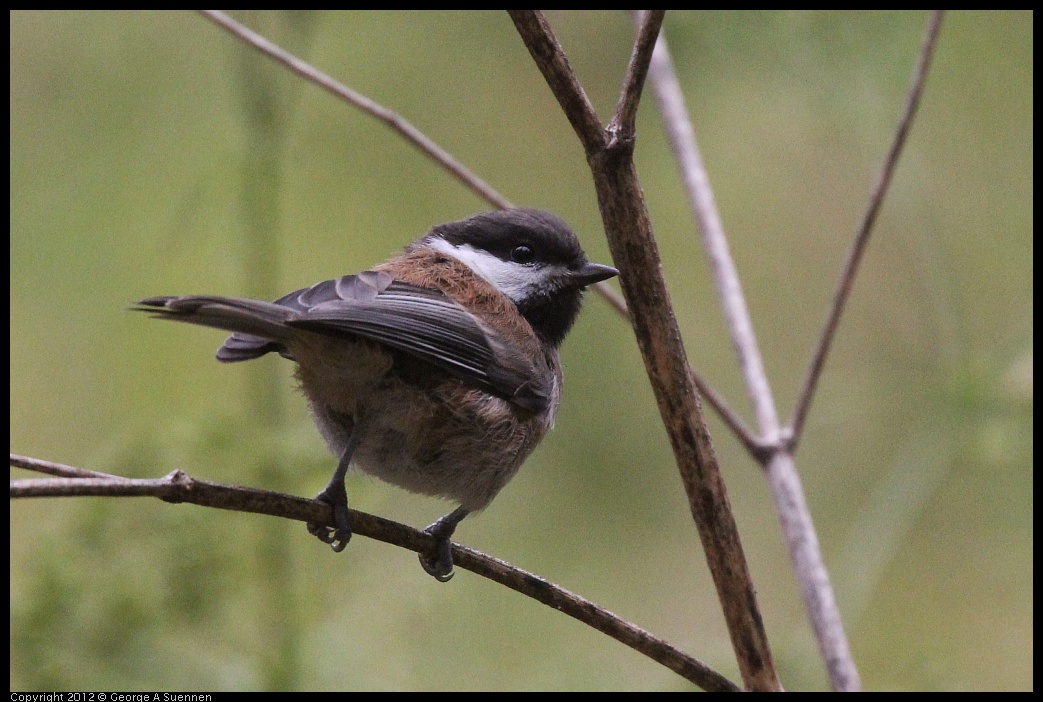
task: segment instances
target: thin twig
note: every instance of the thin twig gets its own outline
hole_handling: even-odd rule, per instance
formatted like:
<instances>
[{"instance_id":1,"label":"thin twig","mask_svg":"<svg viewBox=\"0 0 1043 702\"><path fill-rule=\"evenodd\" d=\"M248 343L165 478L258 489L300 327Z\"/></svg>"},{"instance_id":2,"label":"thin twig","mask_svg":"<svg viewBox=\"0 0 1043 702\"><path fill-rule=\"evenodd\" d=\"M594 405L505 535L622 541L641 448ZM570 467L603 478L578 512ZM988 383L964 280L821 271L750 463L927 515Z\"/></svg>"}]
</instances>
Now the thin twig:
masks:
<instances>
[{"instance_id":1,"label":"thin twig","mask_svg":"<svg viewBox=\"0 0 1043 702\"><path fill-rule=\"evenodd\" d=\"M698 223L727 326L757 421L760 438L739 434L747 445L773 444L778 442L779 422L771 390L734 261L732 257L706 169L696 139L665 37L660 35L652 58L651 81L660 109L665 130L680 169L689 203ZM767 457L763 453L755 458L764 462Z\"/></svg>"},{"instance_id":2,"label":"thin twig","mask_svg":"<svg viewBox=\"0 0 1043 702\"><path fill-rule=\"evenodd\" d=\"M399 114L360 94L243 25L222 12L214 10L199 10L202 14L224 29L287 67L294 72L387 124L425 154L448 170L458 179L498 208L505 209L513 207L512 203L458 161Z\"/></svg>"},{"instance_id":3,"label":"thin twig","mask_svg":"<svg viewBox=\"0 0 1043 702\"><path fill-rule=\"evenodd\" d=\"M652 81L659 103L665 128L680 169L692 209L700 228L726 321L758 423L760 439L739 433L755 457L766 469L774 503L801 588L804 602L835 689L859 689L860 682L840 616L793 458L781 441L778 416L735 264L731 256L721 220L665 38L660 36L653 59Z\"/></svg>"},{"instance_id":4,"label":"thin twig","mask_svg":"<svg viewBox=\"0 0 1043 702\"><path fill-rule=\"evenodd\" d=\"M770 454L771 446L760 440L740 416L736 413L722 396L698 373L693 369L691 369L693 380L698 388L701 396L717 413L721 419L732 431L735 436L739 439L750 454L760 463L767 462L763 457Z\"/></svg>"},{"instance_id":5,"label":"thin twig","mask_svg":"<svg viewBox=\"0 0 1043 702\"><path fill-rule=\"evenodd\" d=\"M647 74L652 53L655 47L666 11L646 11L641 22L630 61L625 76L614 116L607 129L612 139L634 139L635 129L637 110Z\"/></svg>"},{"instance_id":6,"label":"thin twig","mask_svg":"<svg viewBox=\"0 0 1043 702\"><path fill-rule=\"evenodd\" d=\"M788 427L789 442L794 449L801 439L805 421L843 312L874 225L890 185L897 163L905 144L921 98L936 46L944 11L936 10L929 13L918 59L902 114L891 145L880 171L866 210L843 268L830 310L814 352Z\"/></svg>"},{"instance_id":7,"label":"thin twig","mask_svg":"<svg viewBox=\"0 0 1043 702\"><path fill-rule=\"evenodd\" d=\"M708 565L718 593L744 683L751 691L780 688L735 521L702 414L662 271L661 262L633 161L634 139L613 139L600 124L543 15L537 11L508 11L518 31L584 147L590 165L608 240L632 317L632 324L671 444ZM631 55L648 55L643 48L637 45ZM634 66L635 76L645 69Z\"/></svg>"},{"instance_id":8,"label":"thin twig","mask_svg":"<svg viewBox=\"0 0 1043 702\"><path fill-rule=\"evenodd\" d=\"M720 394L714 390L707 380L702 377L693 367L691 373L694 381L699 389L701 396L706 400L752 455L761 463L766 463L767 444L753 432ZM649 73L653 78L653 87L659 92L656 75L657 71L662 71L656 64L660 59L654 53L650 63ZM640 29L644 12L634 10L633 14ZM660 40L665 41L661 34L657 39L656 47Z\"/></svg>"},{"instance_id":9,"label":"thin twig","mask_svg":"<svg viewBox=\"0 0 1043 702\"><path fill-rule=\"evenodd\" d=\"M509 209L515 206L490 185L467 168L402 116L341 83L322 71L289 52L220 11L212 10L199 10L203 15L227 31L285 66L307 80L319 86L356 107L384 122L416 147L424 154L445 168L467 187L499 209ZM596 292L624 317L628 315L625 303L617 292L605 281L593 285Z\"/></svg>"},{"instance_id":10,"label":"thin twig","mask_svg":"<svg viewBox=\"0 0 1043 702\"><path fill-rule=\"evenodd\" d=\"M766 474L776 511L801 592L806 611L817 641L833 691L861 691L861 679L853 657L827 569L822 558L820 545L793 456L785 450L778 450L772 456L766 468Z\"/></svg>"},{"instance_id":11,"label":"thin twig","mask_svg":"<svg viewBox=\"0 0 1043 702\"><path fill-rule=\"evenodd\" d=\"M543 13L538 11L507 10L517 30L525 42L527 48L573 127L588 156L603 149L608 142L596 112L571 68L565 55L553 37L553 33Z\"/></svg>"},{"instance_id":12,"label":"thin twig","mask_svg":"<svg viewBox=\"0 0 1043 702\"><path fill-rule=\"evenodd\" d=\"M275 492L198 480L181 471L175 471L160 479L132 479L108 475L11 454L11 465L30 470L76 476L72 478L13 480L10 489L12 498L75 496L153 496L172 503L190 503L209 507L264 514L302 521L333 525L333 515L329 506L317 501ZM705 664L645 630L626 621L595 603L539 577L486 554L454 543L453 558L455 565L506 586L581 621L654 660L708 691L737 690L735 684ZM430 548L430 537L425 533L395 522L355 510L349 510L354 533L420 553Z\"/></svg>"},{"instance_id":13,"label":"thin twig","mask_svg":"<svg viewBox=\"0 0 1043 702\"><path fill-rule=\"evenodd\" d=\"M10 466L53 475L66 478L92 478L112 480L128 480L124 477L89 470L77 467L42 460L10 453Z\"/></svg>"},{"instance_id":14,"label":"thin twig","mask_svg":"<svg viewBox=\"0 0 1043 702\"><path fill-rule=\"evenodd\" d=\"M740 433L739 438L756 441L753 455L765 467L775 507L801 589L804 603L821 649L834 689L858 689L860 684L813 524L793 458L781 442L778 416L735 264L730 252L719 213L665 38L661 36L653 57L652 82L660 105L664 126L678 162L692 209L700 228L726 321L757 420L760 438L755 440Z\"/></svg>"},{"instance_id":15,"label":"thin twig","mask_svg":"<svg viewBox=\"0 0 1043 702\"><path fill-rule=\"evenodd\" d=\"M594 287L596 292L619 314L625 318L629 318L629 311L625 302L621 294L617 292L605 282L599 282Z\"/></svg>"}]
</instances>

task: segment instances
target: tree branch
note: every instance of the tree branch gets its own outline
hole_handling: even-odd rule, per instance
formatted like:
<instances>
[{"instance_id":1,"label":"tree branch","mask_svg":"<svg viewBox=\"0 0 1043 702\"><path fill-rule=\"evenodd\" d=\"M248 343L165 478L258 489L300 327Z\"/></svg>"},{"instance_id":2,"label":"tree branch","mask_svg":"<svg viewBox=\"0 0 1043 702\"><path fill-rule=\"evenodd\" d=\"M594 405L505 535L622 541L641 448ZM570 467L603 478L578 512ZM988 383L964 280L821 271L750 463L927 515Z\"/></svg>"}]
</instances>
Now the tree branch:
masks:
<instances>
[{"instance_id":1,"label":"tree branch","mask_svg":"<svg viewBox=\"0 0 1043 702\"><path fill-rule=\"evenodd\" d=\"M458 161L399 114L360 94L243 25L222 12L213 10L198 11L219 26L284 65L297 74L387 124L427 156L442 166L467 186L501 210L513 207L512 203Z\"/></svg>"},{"instance_id":2,"label":"tree branch","mask_svg":"<svg viewBox=\"0 0 1043 702\"><path fill-rule=\"evenodd\" d=\"M660 35L652 58L651 77L666 133L679 166L690 206L697 221L731 339L755 414L760 433L759 442L768 445L778 443L779 422L766 373L736 267L730 251L707 171L700 152L665 37Z\"/></svg>"},{"instance_id":3,"label":"tree branch","mask_svg":"<svg viewBox=\"0 0 1043 702\"><path fill-rule=\"evenodd\" d=\"M755 459L763 463L763 456L770 455L771 447L762 441L748 426L738 414L717 391L713 389L705 379L693 369L691 369L693 380L699 390L701 398L707 401Z\"/></svg>"},{"instance_id":4,"label":"tree branch","mask_svg":"<svg viewBox=\"0 0 1043 702\"><path fill-rule=\"evenodd\" d=\"M652 55L666 11L648 11L643 14L644 18L640 25L638 34L624 80L614 116L607 129L611 139L634 140L636 132L636 115Z\"/></svg>"},{"instance_id":5,"label":"tree branch","mask_svg":"<svg viewBox=\"0 0 1043 702\"><path fill-rule=\"evenodd\" d=\"M605 147L607 139L594 109L556 40L544 15L538 11L507 10L526 46L573 127L588 157Z\"/></svg>"},{"instance_id":6,"label":"tree branch","mask_svg":"<svg viewBox=\"0 0 1043 702\"><path fill-rule=\"evenodd\" d=\"M811 620L834 690L860 689L859 675L852 656L795 463L781 437L778 415L735 264L730 252L723 226L665 37L660 36L653 56L652 81L658 100L665 130L678 163L692 210L700 229L728 329L757 419L759 438L739 434L749 449L754 441L752 454L766 470L774 504L800 586L806 610Z\"/></svg>"},{"instance_id":7,"label":"tree branch","mask_svg":"<svg viewBox=\"0 0 1043 702\"><path fill-rule=\"evenodd\" d=\"M544 17L538 11L509 11L518 31L586 150L613 259L617 267L642 355L674 453L725 617L745 685L752 690L780 689L735 522L705 424L662 272L660 259L632 158L634 141L629 139L614 140L597 126L601 124L583 93ZM638 75L646 69L635 67L631 73ZM624 99L620 105L636 108Z\"/></svg>"},{"instance_id":8,"label":"tree branch","mask_svg":"<svg viewBox=\"0 0 1043 702\"><path fill-rule=\"evenodd\" d=\"M261 514L334 526L331 506L318 501L280 493L195 479L178 469L160 479L130 479L12 454L9 465L68 478L11 480L11 498L78 496L152 496L171 503L188 503L220 509ZM501 584L564 613L604 633L670 669L707 691L734 691L736 685L705 664L650 633L626 621L595 603L535 575L478 551L454 543L452 548L455 565ZM420 553L430 549L431 536L411 527L356 510L350 510L353 533Z\"/></svg>"},{"instance_id":9,"label":"tree branch","mask_svg":"<svg viewBox=\"0 0 1043 702\"><path fill-rule=\"evenodd\" d=\"M874 225L892 180L897 163L905 144L921 98L936 46L944 11L937 10L929 13L918 59L900 120L893 140L882 166L865 212L844 265L827 319L824 325L788 426L788 440L794 450L802 437L805 421L843 312Z\"/></svg>"},{"instance_id":10,"label":"tree branch","mask_svg":"<svg viewBox=\"0 0 1043 702\"><path fill-rule=\"evenodd\" d=\"M805 608L821 653L832 688L836 691L861 691L861 678L853 657L827 569L823 559L820 545L793 456L786 449L774 451L766 467L766 474L776 512L801 592Z\"/></svg>"},{"instance_id":11,"label":"tree branch","mask_svg":"<svg viewBox=\"0 0 1043 702\"><path fill-rule=\"evenodd\" d=\"M704 166L664 37L658 42L651 71L666 130L681 169L689 199L701 229L725 315L758 422L760 439L738 434L748 446L761 449L753 454L765 466L779 520L792 558L808 613L835 690L859 689L861 685L844 630L793 457L814 392L873 225L890 182L922 92L941 21L941 12L931 14L905 109L839 283L834 302L818 344L789 427L781 428L738 278Z\"/></svg>"},{"instance_id":12,"label":"tree branch","mask_svg":"<svg viewBox=\"0 0 1043 702\"><path fill-rule=\"evenodd\" d=\"M339 98L384 122L431 159L442 166L467 187L499 209L511 209L514 204L458 161L450 154L400 115L341 83L220 11L212 10L198 10L206 17L233 35L282 64L300 76L326 90ZM624 301L606 282L599 282L593 286L596 292L624 317L628 314Z\"/></svg>"}]
</instances>

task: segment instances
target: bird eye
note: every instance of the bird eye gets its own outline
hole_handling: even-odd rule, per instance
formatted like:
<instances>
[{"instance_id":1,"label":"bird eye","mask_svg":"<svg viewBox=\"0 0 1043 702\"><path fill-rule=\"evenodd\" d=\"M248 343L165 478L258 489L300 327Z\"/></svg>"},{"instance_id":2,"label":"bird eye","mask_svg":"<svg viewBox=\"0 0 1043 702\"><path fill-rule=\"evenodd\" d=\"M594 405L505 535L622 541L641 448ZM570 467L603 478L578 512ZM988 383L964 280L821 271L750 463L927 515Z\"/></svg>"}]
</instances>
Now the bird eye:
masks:
<instances>
[{"instance_id":1,"label":"bird eye","mask_svg":"<svg viewBox=\"0 0 1043 702\"><path fill-rule=\"evenodd\" d=\"M535 258L535 253L531 246L523 244L515 247L511 252L511 261L516 263L525 264L533 262Z\"/></svg>"}]
</instances>

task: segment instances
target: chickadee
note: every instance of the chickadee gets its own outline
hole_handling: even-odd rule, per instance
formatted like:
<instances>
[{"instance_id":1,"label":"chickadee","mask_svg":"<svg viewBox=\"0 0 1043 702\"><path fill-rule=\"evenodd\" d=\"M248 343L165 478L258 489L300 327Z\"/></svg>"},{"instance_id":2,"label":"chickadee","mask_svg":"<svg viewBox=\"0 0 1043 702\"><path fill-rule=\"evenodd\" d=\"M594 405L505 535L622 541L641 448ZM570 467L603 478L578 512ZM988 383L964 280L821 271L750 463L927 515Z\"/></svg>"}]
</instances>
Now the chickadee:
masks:
<instances>
[{"instance_id":1,"label":"chickadee","mask_svg":"<svg viewBox=\"0 0 1043 702\"><path fill-rule=\"evenodd\" d=\"M443 582L452 576L450 538L461 519L486 507L512 477L553 424L561 393L562 373L557 350L579 313L583 288L619 274L615 268L588 262L575 234L561 218L532 208L482 213L461 221L439 225L406 247L405 251L371 270L330 280L291 293L273 302L213 296L155 297L139 301L137 309L160 317L234 332L216 352L219 362L242 362L274 352L297 363L296 375L322 436L339 462L330 482L316 498L333 506L336 528L310 523L308 530L340 552L352 536L344 480L349 465L409 491L452 499L461 506L426 528L438 547L419 558L426 571Z\"/></svg>"}]
</instances>

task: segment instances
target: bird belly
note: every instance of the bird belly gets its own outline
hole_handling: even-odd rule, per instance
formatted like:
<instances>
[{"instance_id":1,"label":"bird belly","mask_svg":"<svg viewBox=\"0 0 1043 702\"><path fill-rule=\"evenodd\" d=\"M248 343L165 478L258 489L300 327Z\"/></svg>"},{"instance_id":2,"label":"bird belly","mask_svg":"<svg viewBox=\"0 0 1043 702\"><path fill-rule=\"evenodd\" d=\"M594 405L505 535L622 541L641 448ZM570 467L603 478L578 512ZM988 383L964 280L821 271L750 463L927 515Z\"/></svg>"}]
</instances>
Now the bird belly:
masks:
<instances>
[{"instance_id":1,"label":"bird belly","mask_svg":"<svg viewBox=\"0 0 1043 702\"><path fill-rule=\"evenodd\" d=\"M550 427L551 419L522 415L507 401L480 390L464 388L459 380L447 377L434 387L421 387L388 373L378 385L355 403L354 422L349 416L313 401L312 408L320 428L333 452L340 456L352 430L359 432L351 466L411 492L454 500L470 511L482 510L513 476Z\"/></svg>"}]
</instances>

